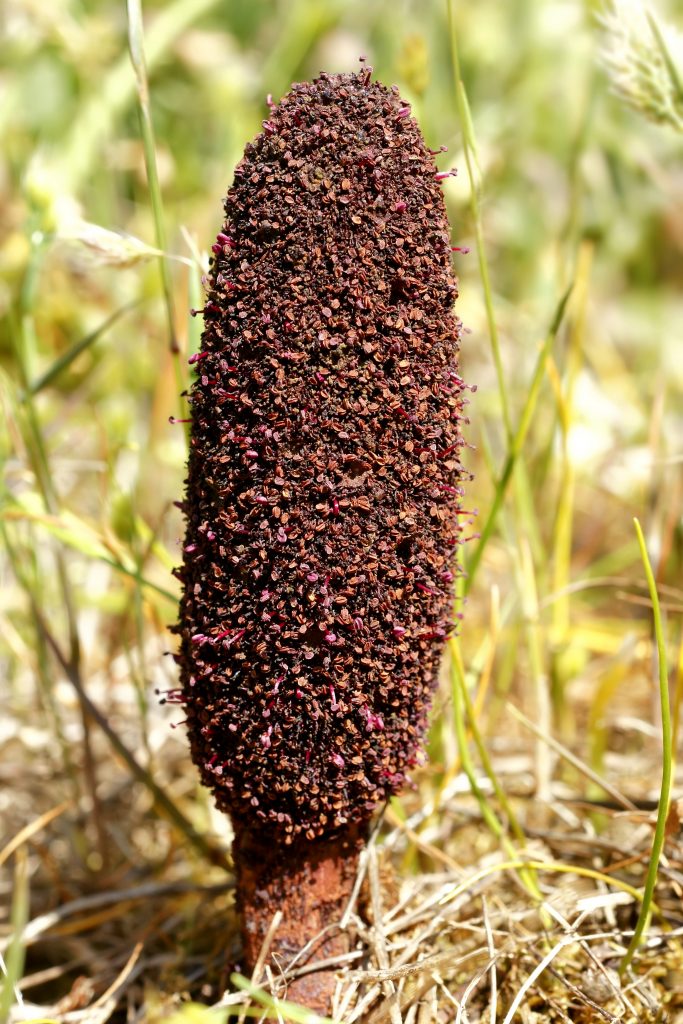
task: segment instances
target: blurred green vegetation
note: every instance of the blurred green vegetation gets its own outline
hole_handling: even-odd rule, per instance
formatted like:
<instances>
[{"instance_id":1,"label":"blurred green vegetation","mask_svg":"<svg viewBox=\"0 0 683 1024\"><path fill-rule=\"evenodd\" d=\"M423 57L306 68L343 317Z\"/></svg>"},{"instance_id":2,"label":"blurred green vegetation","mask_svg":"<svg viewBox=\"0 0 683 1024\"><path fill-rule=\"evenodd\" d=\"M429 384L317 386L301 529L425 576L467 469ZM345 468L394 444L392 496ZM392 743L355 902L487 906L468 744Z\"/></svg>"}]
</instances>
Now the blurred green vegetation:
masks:
<instances>
[{"instance_id":1,"label":"blurred green vegetation","mask_svg":"<svg viewBox=\"0 0 683 1024\"><path fill-rule=\"evenodd\" d=\"M592 798L604 796L600 773L635 797L657 800L660 770L646 743L659 728L651 607L632 519L641 521L660 599L676 735L683 684L683 357L683 178L680 89L664 122L630 74L667 76L656 41L631 0L618 1L604 26L597 3L574 0L483 0L453 5L464 89L472 116L479 222L473 215L445 0L173 0L144 3L144 39L178 354L172 353L157 248L159 235L145 164L136 81L129 54L126 6L122 0L4 0L0 13L0 403L5 430L0 430L0 671L4 718L0 744L23 734L51 782L15 819L16 828L65 797L93 812L70 826L70 880L118 864L170 862L186 838L211 856L196 834L221 827L189 768L183 735L169 731L174 709L159 709L152 689L174 684L167 627L175 618L175 588L170 570L178 559L185 449L179 392L189 381L186 358L199 345L202 280L234 167L267 113L266 95L278 99L294 80L354 68L366 53L376 76L410 100L430 146L449 146L438 165L460 171L443 185L456 246L474 247L470 255L454 254L461 287L462 374L472 385L467 508L476 510L463 560L472 570L458 605L465 618L452 657L455 689L445 672L430 741L431 766L420 773L417 800L428 806L463 766L474 777L467 744L489 773L482 742L493 755L530 750L536 796L543 805L558 778ZM122 776L172 830L121 830L108 813L113 755ZM476 247L477 227L482 237L512 431L506 432ZM589 780L507 713L509 696L547 737L557 736L597 773ZM681 72L683 48L671 29L683 16L681 0L660 0L656 11ZM503 824L482 806L507 851L519 840L519 826L499 790ZM418 870L425 850L411 847L402 866ZM454 697L460 715L467 708L468 729L454 727ZM148 769L170 796L168 811Z\"/></svg>"},{"instance_id":2,"label":"blurred green vegetation","mask_svg":"<svg viewBox=\"0 0 683 1024\"><path fill-rule=\"evenodd\" d=\"M56 739L48 752L76 795L97 787L97 771L69 739L71 706L60 683L75 667L106 714L130 705L138 710L128 738L145 766L163 742L150 739L151 685L172 681L172 666L159 667L175 612L171 568L177 559L185 452L183 427L171 424L201 325L188 312L201 304L201 278L235 164L267 114L266 95L279 99L292 81L355 67L365 53L377 76L410 100L430 146L448 145L439 165L460 171L444 183L455 246L473 246L475 231L456 100L445 3L415 0L249 0L171 0L144 4L145 46L180 359L170 351L124 3L119 0L4 0L0 16L3 56L0 78L0 395L2 405L0 518L3 542L0 639L5 712L20 722L35 715ZM595 4L576 0L482 0L454 6L462 75L476 135L481 221L513 434L526 406L530 419L493 531L469 590L459 644L464 674L485 739L494 750L511 728L504 707L510 694L546 732L556 732L600 772L610 749L638 753L644 741L633 720L653 720L656 692L649 604L632 518L641 520L662 602L676 711L682 684L683 450L683 170L680 134L622 103L599 52L612 44ZM471 401L468 508L480 510L470 532L482 531L508 452L476 252L454 256L461 288L462 375L479 388ZM431 740L432 768L420 781L424 798L459 766L447 682ZM210 811L187 779L177 800L199 829L206 827ZM658 782L633 761L632 774L620 762L620 786L656 793ZM536 748L537 784L545 795L554 769L540 743ZM660 1L662 21L681 22L683 4ZM560 300L572 288L557 334L548 334ZM538 391L527 402L536 365ZM479 541L468 542L465 565ZM547 337L549 358L538 358Z\"/></svg>"},{"instance_id":3,"label":"blurred green vegetation","mask_svg":"<svg viewBox=\"0 0 683 1024\"><path fill-rule=\"evenodd\" d=\"M599 53L610 42L592 4L519 0L504 5L487 1L454 7L463 79L475 127L481 191L480 213L509 408L515 426L525 405L537 353L561 296L574 284L568 310L544 371L518 471L471 592L462 642L469 662L485 641L490 589L495 583L509 627L497 674L501 693L526 675L517 646L533 652L559 703L565 686L593 655L614 655L623 641L624 608L608 585L581 591L572 601L556 592L583 579L639 573L632 514L642 517L659 581L676 586L681 568L681 385L683 193L680 134L649 122L615 96ZM0 130L5 141L0 177L0 290L2 391L5 414L3 514L8 539L53 608L66 607L50 568L58 545L71 602L80 609L95 605L106 645L136 644L146 619L172 621L174 604L153 587L168 591L182 522L171 503L181 494L184 456L183 430L167 423L179 404L162 303L154 221L141 140L136 87L128 51L124 4L7 0L3 10L4 55ZM171 259L176 329L183 357L197 346L199 326L187 313L201 301L199 280L234 165L267 112L266 95L280 96L294 79L356 67L359 54L367 54L380 80L397 83L416 111L430 145L449 145L440 162L461 172L445 183L455 245L471 245L474 233L456 104L445 6L438 3L281 2L224 3L178 1L145 5L145 40L164 220ZM472 530L481 530L506 449L475 252L455 258L463 292L457 308L467 328L461 352L465 378L479 386L472 405L469 505L482 510ZM541 633L528 647L515 634L522 592L531 588L543 610L536 616ZM24 646L28 609L20 587L5 589L4 614ZM130 614L131 572L154 584L138 591L138 626ZM89 584L93 557L110 567L98 593ZM30 401L25 388L49 375ZM590 623L586 639L577 630L585 611ZM528 544L530 557L523 570L517 555ZM8 679L21 668L10 653ZM180 386L189 378L181 358Z\"/></svg>"}]
</instances>

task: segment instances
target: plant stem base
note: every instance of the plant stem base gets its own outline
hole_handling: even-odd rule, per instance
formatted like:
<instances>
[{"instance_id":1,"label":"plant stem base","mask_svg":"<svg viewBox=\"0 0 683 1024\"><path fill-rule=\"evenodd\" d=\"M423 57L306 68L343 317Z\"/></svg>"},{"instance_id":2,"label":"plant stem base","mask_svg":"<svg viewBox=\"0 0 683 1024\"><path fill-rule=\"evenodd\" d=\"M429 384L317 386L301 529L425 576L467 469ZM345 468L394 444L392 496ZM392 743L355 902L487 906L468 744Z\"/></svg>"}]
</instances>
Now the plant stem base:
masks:
<instances>
[{"instance_id":1,"label":"plant stem base","mask_svg":"<svg viewBox=\"0 0 683 1024\"><path fill-rule=\"evenodd\" d=\"M273 836L243 829L237 824L233 849L237 886L237 903L241 918L244 957L247 970L253 970L276 912L280 910L283 916L270 944L266 960L276 977L296 958L296 969L348 953L348 937L336 927L348 903L357 873L359 857L367 829L357 826L336 838L310 841L298 840L290 845L281 844ZM335 970L322 968L295 979L289 984L286 998L322 1014L329 1013L335 985Z\"/></svg>"}]
</instances>

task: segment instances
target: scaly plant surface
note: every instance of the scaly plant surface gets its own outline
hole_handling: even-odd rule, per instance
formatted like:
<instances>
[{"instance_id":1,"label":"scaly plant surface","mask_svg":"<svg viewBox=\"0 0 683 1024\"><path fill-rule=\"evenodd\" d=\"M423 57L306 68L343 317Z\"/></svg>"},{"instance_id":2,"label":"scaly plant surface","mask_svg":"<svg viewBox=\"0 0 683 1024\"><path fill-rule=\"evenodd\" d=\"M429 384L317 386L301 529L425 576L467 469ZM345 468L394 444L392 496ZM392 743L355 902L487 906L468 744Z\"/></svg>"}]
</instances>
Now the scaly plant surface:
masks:
<instances>
[{"instance_id":1,"label":"scaly plant surface","mask_svg":"<svg viewBox=\"0 0 683 1024\"><path fill-rule=\"evenodd\" d=\"M190 456L183 510L187 516L179 623L181 687L173 696L186 710L193 758L220 808L229 811L237 833L234 854L245 941L252 967L276 910L286 918L273 944L281 960L315 939L321 928L336 926L350 897L357 841L380 804L402 788L418 759L447 638L453 631L453 585L462 490L464 386L458 372L459 323L452 309L456 291L441 183L449 174L438 170L407 104L363 69L357 74L327 76L296 85L270 112L257 139L247 146L226 199L224 224L215 241L200 353L190 357L198 373L191 394ZM335 855L348 861L345 886L328 863ZM265 863L257 879L247 882L259 860ZM322 989L316 1001L327 1009Z\"/></svg>"}]
</instances>

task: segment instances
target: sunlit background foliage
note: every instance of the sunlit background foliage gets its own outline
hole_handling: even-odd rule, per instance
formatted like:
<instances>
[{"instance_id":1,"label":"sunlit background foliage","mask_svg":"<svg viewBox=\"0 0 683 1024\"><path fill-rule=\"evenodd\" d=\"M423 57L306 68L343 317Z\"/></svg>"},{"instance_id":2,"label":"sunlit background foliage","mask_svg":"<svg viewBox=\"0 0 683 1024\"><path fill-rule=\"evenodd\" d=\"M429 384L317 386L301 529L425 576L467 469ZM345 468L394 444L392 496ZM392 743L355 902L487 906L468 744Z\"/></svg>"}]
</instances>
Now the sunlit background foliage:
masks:
<instances>
[{"instance_id":1,"label":"sunlit background foliage","mask_svg":"<svg viewBox=\"0 0 683 1024\"><path fill-rule=\"evenodd\" d=\"M462 374L471 383L467 507L475 511L463 563L472 564L458 650L483 735L512 789L558 795L569 785L594 798L603 794L511 717L507 701L635 798L658 799L658 705L650 604L632 519L641 520L663 605L674 711L681 691L683 388L683 107L656 43L633 3L606 8L577 0L482 0L452 5L462 77L471 113L471 165L479 201L473 209L445 4L433 0L171 0L144 3L145 47L161 206L154 212L124 3L119 0L5 0L0 11L0 400L2 408L0 647L0 745L6 758L0 807L5 839L63 799L71 800L63 847L44 856L70 865L61 899L104 871L134 876L146 863L188 869L188 831L226 833L195 781L175 709L158 705L153 689L173 686L172 637L176 589L170 570L178 560L185 451L182 399L201 332L201 281L235 163L267 114L266 95L279 99L293 80L357 67L360 54L411 103L430 146L448 145L438 164L460 172L444 182L454 246L472 247L469 255L453 254L461 289ZM460 770L447 672L430 741L431 762L405 807L427 800ZM664 26L683 18L679 0L661 1L657 11ZM165 299L158 252L163 225L171 299ZM114 808L137 802L146 814L129 826ZM33 912L46 906L42 863L31 868L39 893ZM502 374L498 378L491 340L491 313L498 333ZM151 777L183 817L172 823ZM668 51L681 68L679 41L671 31ZM141 775L134 772L111 734L133 755ZM488 296L481 279L482 254L491 280ZM403 868L420 870L413 850Z\"/></svg>"}]
</instances>

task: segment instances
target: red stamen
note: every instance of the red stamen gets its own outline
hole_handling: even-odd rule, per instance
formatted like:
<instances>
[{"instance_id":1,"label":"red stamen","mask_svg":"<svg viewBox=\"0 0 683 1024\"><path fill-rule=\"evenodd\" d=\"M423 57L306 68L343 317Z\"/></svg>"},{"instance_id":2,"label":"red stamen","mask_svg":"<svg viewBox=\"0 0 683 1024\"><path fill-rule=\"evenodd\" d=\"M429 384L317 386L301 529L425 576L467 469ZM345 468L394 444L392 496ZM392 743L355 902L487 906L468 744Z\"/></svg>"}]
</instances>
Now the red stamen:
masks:
<instances>
[{"instance_id":1,"label":"red stamen","mask_svg":"<svg viewBox=\"0 0 683 1024\"><path fill-rule=\"evenodd\" d=\"M223 643L224 648L227 648L240 639L246 632L246 628L242 628L237 631L229 640L224 640Z\"/></svg>"},{"instance_id":2,"label":"red stamen","mask_svg":"<svg viewBox=\"0 0 683 1024\"><path fill-rule=\"evenodd\" d=\"M265 750L271 747L271 737L273 730L272 724L268 729L266 733L262 734L260 738L260 741Z\"/></svg>"}]
</instances>

